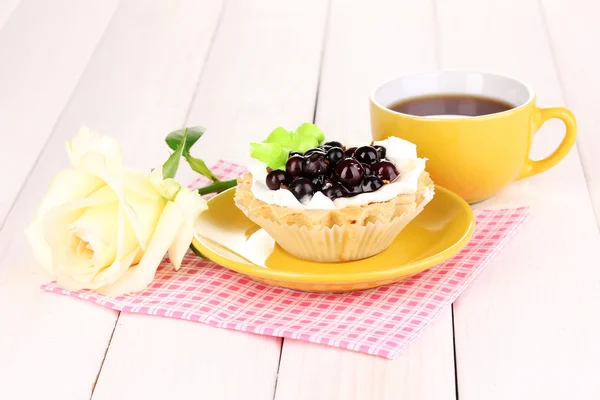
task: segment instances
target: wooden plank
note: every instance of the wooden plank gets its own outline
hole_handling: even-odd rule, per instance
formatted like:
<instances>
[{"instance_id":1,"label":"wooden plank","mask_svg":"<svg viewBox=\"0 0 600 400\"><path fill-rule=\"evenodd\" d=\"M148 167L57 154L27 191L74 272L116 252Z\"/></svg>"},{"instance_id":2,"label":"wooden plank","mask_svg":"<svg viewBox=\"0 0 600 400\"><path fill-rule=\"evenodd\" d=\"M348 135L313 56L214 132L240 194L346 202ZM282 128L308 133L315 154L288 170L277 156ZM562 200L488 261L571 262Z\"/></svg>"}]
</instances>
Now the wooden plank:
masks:
<instances>
[{"instance_id":1,"label":"wooden plank","mask_svg":"<svg viewBox=\"0 0 600 400\"><path fill-rule=\"evenodd\" d=\"M319 0L285 3L272 0L250 2L228 1L198 88L188 121L189 125L201 124L209 128L198 146L198 155L211 162L220 157L244 163L247 157L249 140L263 138L278 124L294 127L302 121L312 120L327 4ZM281 339L222 330L196 323L121 314L93 399L142 398L272 399L279 359ZM161 139L157 136L149 145L152 149Z\"/></svg>"},{"instance_id":2,"label":"wooden plank","mask_svg":"<svg viewBox=\"0 0 600 400\"><path fill-rule=\"evenodd\" d=\"M283 348L277 388L276 399L375 399L379 400L394 399L455 399L454 378L454 359L451 326L451 312L449 308L417 338L408 347L398 360L389 360L378 357L315 344L285 339Z\"/></svg>"},{"instance_id":3,"label":"wooden plank","mask_svg":"<svg viewBox=\"0 0 600 400\"><path fill-rule=\"evenodd\" d=\"M379 0L367 3L363 2L347 2L340 0L332 0L330 25L327 36L316 118L318 123L327 134L343 138L371 139L368 100L374 87L386 80L397 76L406 75L426 70L435 70L438 66L436 28L434 20L434 9L433 0L415 2L411 0Z\"/></svg>"},{"instance_id":4,"label":"wooden plank","mask_svg":"<svg viewBox=\"0 0 600 400\"><path fill-rule=\"evenodd\" d=\"M185 399L189 398L210 399L272 399L280 351L280 339L216 328L198 323L136 314L127 315L122 313L120 317L92 399Z\"/></svg>"},{"instance_id":5,"label":"wooden plank","mask_svg":"<svg viewBox=\"0 0 600 400\"><path fill-rule=\"evenodd\" d=\"M480 399L600 399L600 346L596 343L600 332L600 321L595 316L600 305L600 269L595 261L600 239L577 150L576 148L558 166L538 176L514 183L480 207L530 206L532 218L513 241L497 256L455 304L455 332L459 398L463 400ZM554 63L540 8L536 1L512 0L482 3L476 0L455 0L451 2L438 2L441 38L441 65L447 69L480 69L504 73L523 79L536 88L540 105L564 104ZM542 129L536 137L533 154L537 156L548 154L556 145L562 135L562 125L552 123ZM592 132L583 132L582 137L589 137Z\"/></svg>"},{"instance_id":6,"label":"wooden plank","mask_svg":"<svg viewBox=\"0 0 600 400\"><path fill-rule=\"evenodd\" d=\"M0 29L3 27L6 22L17 7L20 1L21 0L5 0L1 2L0 3Z\"/></svg>"},{"instance_id":7,"label":"wooden plank","mask_svg":"<svg viewBox=\"0 0 600 400\"><path fill-rule=\"evenodd\" d=\"M227 12L208 61L188 121L191 125L198 124L208 127L208 134L204 137L200 154L213 161L223 158L244 163L249 160L249 141L262 140L278 125L293 128L306 121L312 121L318 81L327 3L321 0L302 1L297 4L272 0L260 0L253 2L234 0L227 6Z\"/></svg>"},{"instance_id":8,"label":"wooden plank","mask_svg":"<svg viewBox=\"0 0 600 400\"><path fill-rule=\"evenodd\" d=\"M600 137L597 133L600 122L600 99L597 95L600 91L600 78L598 74L600 67L600 58L597 54L596 42L600 35L600 27L595 21L600 12L600 3L594 2L578 1L575 8L571 2L563 0L542 0L542 5L562 86L563 97L576 116L579 128L578 142L580 156L595 210L596 218L600 222Z\"/></svg>"},{"instance_id":9,"label":"wooden plank","mask_svg":"<svg viewBox=\"0 0 600 400\"><path fill-rule=\"evenodd\" d=\"M23 0L0 30L0 118L0 130L6 151L0 159L0 171L11 171L6 177L0 196L0 226L3 221L19 190L51 132L101 38L118 4L118 0L97 0L86 2L74 0L62 0L50 2L42 0ZM3 24L2 16L8 16L14 1L9 1L0 6L0 28Z\"/></svg>"},{"instance_id":10,"label":"wooden plank","mask_svg":"<svg viewBox=\"0 0 600 400\"><path fill-rule=\"evenodd\" d=\"M318 101L316 121L329 138L370 140L368 98L373 87L391 77L436 68L436 43L433 5L431 1L395 1L356 2L332 1ZM302 398L317 399L455 399L454 368L451 313L449 309L396 360L391 361L372 356L289 340L284 341L276 398L282 400Z\"/></svg>"},{"instance_id":11,"label":"wooden plank","mask_svg":"<svg viewBox=\"0 0 600 400\"><path fill-rule=\"evenodd\" d=\"M163 162L168 153L162 139L166 132L181 125L186 116L213 32L217 24L221 3L208 0L169 2L125 2L118 10L62 116L6 221L0 235L0 389L1 399L22 399L45 398L78 399L90 397L115 325L117 313L88 303L39 291L39 284L48 279L35 269L30 250L21 232L37 207L52 176L68 164L64 144L84 122L118 138L124 145L125 163L132 167L145 169ZM171 342L145 342L144 352L161 347L170 348ZM32 73L44 69L30 66ZM33 136L24 141L29 144L35 141ZM40 131L40 142L46 140Z\"/></svg>"}]
</instances>

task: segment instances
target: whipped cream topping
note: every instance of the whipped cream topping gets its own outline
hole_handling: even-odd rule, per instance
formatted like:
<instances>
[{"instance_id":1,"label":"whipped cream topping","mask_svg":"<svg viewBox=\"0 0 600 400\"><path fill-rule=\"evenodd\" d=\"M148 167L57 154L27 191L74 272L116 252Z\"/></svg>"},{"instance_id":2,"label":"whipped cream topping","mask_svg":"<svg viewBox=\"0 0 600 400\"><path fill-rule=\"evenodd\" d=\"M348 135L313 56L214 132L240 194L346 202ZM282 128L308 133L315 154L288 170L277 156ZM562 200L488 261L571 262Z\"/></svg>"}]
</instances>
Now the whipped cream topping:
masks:
<instances>
[{"instance_id":1,"label":"whipped cream topping","mask_svg":"<svg viewBox=\"0 0 600 400\"><path fill-rule=\"evenodd\" d=\"M310 201L303 204L287 189L271 190L267 187L265 181L267 174L266 164L255 159L254 158L248 168L253 177L251 191L256 198L266 203L294 209L311 209L326 210L351 206L364 205L370 203L387 201L401 194L412 194L416 192L420 175L424 171L426 159L418 158L415 144L396 137L390 137L384 140L373 143L386 147L386 158L395 165L400 175L396 180L373 192L359 194L353 197L338 198L332 201L321 192L316 192Z\"/></svg>"}]
</instances>

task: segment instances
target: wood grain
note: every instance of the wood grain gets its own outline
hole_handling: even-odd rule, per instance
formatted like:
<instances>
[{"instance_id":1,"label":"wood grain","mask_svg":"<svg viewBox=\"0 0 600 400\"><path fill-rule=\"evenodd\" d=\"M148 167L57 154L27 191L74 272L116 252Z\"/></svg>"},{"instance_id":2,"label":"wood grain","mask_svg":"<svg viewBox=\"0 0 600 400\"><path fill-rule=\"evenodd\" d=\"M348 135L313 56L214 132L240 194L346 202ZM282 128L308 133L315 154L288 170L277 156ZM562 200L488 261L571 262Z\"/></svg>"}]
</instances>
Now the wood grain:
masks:
<instances>
[{"instance_id":1,"label":"wood grain","mask_svg":"<svg viewBox=\"0 0 600 400\"><path fill-rule=\"evenodd\" d=\"M0 6L0 77L0 133L5 151L0 159L0 171L12 171L3 182L3 189L0 193L0 226L16 196L48 138L100 40L118 4L117 0L96 0L85 2L74 0L61 0L50 2L42 0L24 0L12 11L10 1ZM10 18L2 25L2 15L8 16L10 11Z\"/></svg>"},{"instance_id":2,"label":"wood grain","mask_svg":"<svg viewBox=\"0 0 600 400\"><path fill-rule=\"evenodd\" d=\"M371 90L379 83L395 76L436 68L436 43L433 2L393 1L358 2L333 1L327 35L316 117L316 122L330 139L348 139L357 138L367 142L371 140L368 111L368 100ZM409 345L409 349L396 360L392 361L361 354L288 340L284 340L276 399L450 399L455 398L451 313L449 309L427 331L422 337Z\"/></svg>"},{"instance_id":3,"label":"wood grain","mask_svg":"<svg viewBox=\"0 0 600 400\"><path fill-rule=\"evenodd\" d=\"M579 153L584 169L586 179L593 203L597 220L600 225L600 136L597 132L600 125L600 75L600 59L597 54L597 42L600 37L600 28L594 18L600 11L600 5L596 2L577 1L573 3L561 0L543 0L541 4L542 14L545 18L560 78L563 97L569 107L576 115L579 129L578 142Z\"/></svg>"},{"instance_id":4,"label":"wood grain","mask_svg":"<svg viewBox=\"0 0 600 400\"><path fill-rule=\"evenodd\" d=\"M17 7L20 1L21 0L5 0L1 2L0 3L0 29L1 29Z\"/></svg>"},{"instance_id":5,"label":"wood grain","mask_svg":"<svg viewBox=\"0 0 600 400\"><path fill-rule=\"evenodd\" d=\"M46 146L6 221L0 235L0 320L2 324L0 339L0 398L13 399L47 398L78 399L90 397L115 325L117 312L69 298L41 292L38 285L48 280L36 270L22 231L40 202L47 184L58 170L68 165L63 141L70 139L81 124L85 123L117 138L124 145L125 163L132 167L145 169L163 162L168 152L162 140L166 132L182 124L193 96L194 86L189 83L197 81L220 11L220 3L189 1L172 2L152 1L141 6L136 2L125 2L117 11L104 37ZM157 347L158 342L145 342L145 349ZM45 132L35 131L41 141L45 140ZM155 146L140 146L147 141Z\"/></svg>"},{"instance_id":6,"label":"wood grain","mask_svg":"<svg viewBox=\"0 0 600 400\"><path fill-rule=\"evenodd\" d=\"M596 378L600 371L600 348L596 340L600 333L600 319L591 317L600 305L600 270L594 260L600 240L577 149L573 150L558 166L542 174L510 185L495 198L477 206L481 207L530 206L532 218L522 230L492 262L455 304L455 332L459 398L463 400L480 399L561 399L568 398L591 399L600 397L600 384ZM443 68L488 70L508 74L523 79L537 90L539 105L565 104L540 8L536 1L521 1L487 2L485 8L476 0L455 0L438 3L441 38L441 63ZM554 148L562 136L562 124L552 122L543 127L536 136L533 154L537 157L547 154Z\"/></svg>"},{"instance_id":7,"label":"wood grain","mask_svg":"<svg viewBox=\"0 0 600 400\"><path fill-rule=\"evenodd\" d=\"M375 399L379 400L396 399L455 399L454 383L455 379L453 364L454 360L451 326L451 312L449 308L417 338L411 342L405 352L396 360L389 360L374 356L342 350L325 346L285 339L284 343L277 385L276 399L343 399L352 400Z\"/></svg>"},{"instance_id":8,"label":"wood grain","mask_svg":"<svg viewBox=\"0 0 600 400\"><path fill-rule=\"evenodd\" d=\"M456 399L466 400L493 399L600 399L600 320L595 317L600 306L600 273L594 250L600 246L600 139L596 135L600 62L596 54L598 3L581 0L507 0L499 2L472 0L413 0L327 1L281 2L274 0L80 1L0 0L0 168L5 171L0 207L0 399L58 398L63 399L201 398L214 399ZM210 164L220 158L243 163L248 159L247 142L264 137L276 124L292 127L312 119L316 100L316 120L329 137L369 139L368 96L374 85L390 77L439 68L495 71L523 79L537 90L539 105L566 105L576 113L580 129L577 147L554 169L511 185L481 207L531 206L531 219L455 304L457 389L454 377L452 315L447 310L395 361L286 339L280 356L281 339L218 329L201 324L139 315L124 315L80 301L39 291L38 286L47 279L36 269L22 230L34 213L53 174L68 165L63 143L84 123L120 140L127 165L143 171L162 163L169 152L162 141L167 132L184 124L208 126L208 132L194 151ZM534 158L551 152L562 136L562 124L551 120L535 138ZM195 175L185 168L179 178L188 181Z\"/></svg>"},{"instance_id":9,"label":"wood grain","mask_svg":"<svg viewBox=\"0 0 600 400\"><path fill-rule=\"evenodd\" d=\"M280 344L278 339L211 327L200 323L134 314L129 315L121 314L92 399L186 399L190 398L209 399L272 399L277 369L279 361Z\"/></svg>"},{"instance_id":10,"label":"wood grain","mask_svg":"<svg viewBox=\"0 0 600 400\"><path fill-rule=\"evenodd\" d=\"M325 3L318 0L284 4L275 0L248 2L241 1L228 1L200 79L195 100L190 110L187 125L204 125L209 129L198 145L197 154L209 163L220 158L244 162L248 153L247 143L252 139L262 139L279 123L294 127L301 122L312 119L317 84L326 10ZM94 399L147 398L272 399L280 354L281 339L223 330L192 322L181 322L123 314L120 318L95 391ZM147 149L163 148L160 135L151 135Z\"/></svg>"},{"instance_id":11,"label":"wood grain","mask_svg":"<svg viewBox=\"0 0 600 400\"><path fill-rule=\"evenodd\" d=\"M221 158L236 162L245 162L249 160L249 141L262 140L278 125L294 128L306 121L312 121L316 97L327 7L327 1L311 0L296 4L271 0L262 0L251 2L236 0L228 4L227 11L202 77L188 121L190 125L198 124L208 127L208 132L198 150L200 155L213 162Z\"/></svg>"}]
</instances>

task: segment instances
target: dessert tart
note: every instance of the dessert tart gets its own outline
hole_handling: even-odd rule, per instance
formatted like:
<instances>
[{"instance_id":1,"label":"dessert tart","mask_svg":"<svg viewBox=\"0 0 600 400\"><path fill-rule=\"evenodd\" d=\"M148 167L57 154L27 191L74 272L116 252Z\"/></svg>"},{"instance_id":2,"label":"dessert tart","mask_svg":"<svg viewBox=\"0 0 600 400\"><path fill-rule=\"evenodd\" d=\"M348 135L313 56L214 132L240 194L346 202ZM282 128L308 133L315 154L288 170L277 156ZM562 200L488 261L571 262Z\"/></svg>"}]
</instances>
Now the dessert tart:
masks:
<instances>
[{"instance_id":1,"label":"dessert tart","mask_svg":"<svg viewBox=\"0 0 600 400\"><path fill-rule=\"evenodd\" d=\"M236 206L252 221L266 230L283 249L300 258L326 262L357 260L377 254L389 247L401 230L421 212L434 195L434 185L425 169L426 160L417 157L415 144L395 137L361 146L349 146L337 141L325 141L321 130L313 124L303 124L295 132L277 128L263 143L251 143L251 154L254 159L245 174L239 177L235 195Z\"/></svg>"}]
</instances>

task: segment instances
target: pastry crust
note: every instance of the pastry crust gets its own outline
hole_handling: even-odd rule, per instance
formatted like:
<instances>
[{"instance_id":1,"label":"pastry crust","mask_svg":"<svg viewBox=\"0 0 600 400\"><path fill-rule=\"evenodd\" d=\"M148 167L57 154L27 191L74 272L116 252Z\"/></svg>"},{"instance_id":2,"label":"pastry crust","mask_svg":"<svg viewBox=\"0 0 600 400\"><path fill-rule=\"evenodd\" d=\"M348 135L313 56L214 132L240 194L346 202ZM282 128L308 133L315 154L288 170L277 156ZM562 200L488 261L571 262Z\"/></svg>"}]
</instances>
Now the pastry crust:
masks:
<instances>
[{"instance_id":1,"label":"pastry crust","mask_svg":"<svg viewBox=\"0 0 600 400\"><path fill-rule=\"evenodd\" d=\"M373 202L368 204L356 206L350 206L339 209L327 210L298 210L266 203L256 198L251 192L252 178L251 173L247 172L239 177L235 197L236 204L246 215L272 221L279 224L292 225L314 229L351 225L364 226L370 223L388 223L397 218L407 214L413 214L420 204L433 194L433 184L427 172L423 172L420 176L417 192L413 194L403 194L384 202Z\"/></svg>"},{"instance_id":2,"label":"pastry crust","mask_svg":"<svg viewBox=\"0 0 600 400\"><path fill-rule=\"evenodd\" d=\"M236 206L242 210L247 217L260 226L286 251L300 258L323 262L336 262L363 259L379 253L387 249L406 225L420 213L433 196L433 183L425 171L420 177L418 188L416 194L404 194L387 201L330 210L298 210L265 203L255 197L251 192L252 176L249 172L239 178L235 196Z\"/></svg>"}]
</instances>

